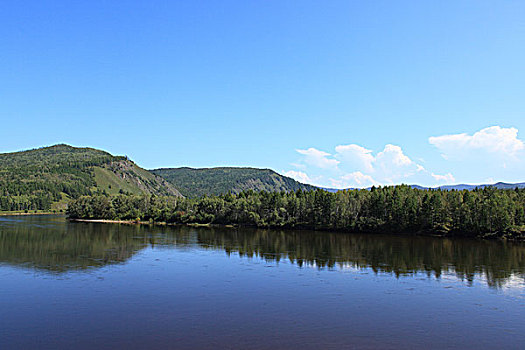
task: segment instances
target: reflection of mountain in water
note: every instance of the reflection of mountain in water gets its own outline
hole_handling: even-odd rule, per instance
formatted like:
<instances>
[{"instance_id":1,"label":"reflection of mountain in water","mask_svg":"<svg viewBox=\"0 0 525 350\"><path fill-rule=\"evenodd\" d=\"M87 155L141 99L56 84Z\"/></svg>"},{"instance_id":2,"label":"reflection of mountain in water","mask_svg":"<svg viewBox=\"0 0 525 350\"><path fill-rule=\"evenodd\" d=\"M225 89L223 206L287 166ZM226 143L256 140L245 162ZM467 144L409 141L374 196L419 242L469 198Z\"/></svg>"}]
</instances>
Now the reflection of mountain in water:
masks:
<instances>
[{"instance_id":1,"label":"reflection of mountain in water","mask_svg":"<svg viewBox=\"0 0 525 350\"><path fill-rule=\"evenodd\" d=\"M454 273L460 278L472 282L476 276L482 276L490 286L499 287L511 279L515 282L517 278L525 284L525 245L517 243L424 237L348 234L305 231L279 231L271 230L200 228L81 223L66 223L63 218L49 217L30 217L17 219L0 218L0 262L58 272L100 267L109 264L124 262L146 246L159 246L169 249L183 250L189 247L220 250L249 257L259 257L269 261L287 259L300 266L307 265L323 268L335 268L349 266L357 268L370 268L377 272L401 275L423 272L438 277L444 273Z\"/></svg>"}]
</instances>

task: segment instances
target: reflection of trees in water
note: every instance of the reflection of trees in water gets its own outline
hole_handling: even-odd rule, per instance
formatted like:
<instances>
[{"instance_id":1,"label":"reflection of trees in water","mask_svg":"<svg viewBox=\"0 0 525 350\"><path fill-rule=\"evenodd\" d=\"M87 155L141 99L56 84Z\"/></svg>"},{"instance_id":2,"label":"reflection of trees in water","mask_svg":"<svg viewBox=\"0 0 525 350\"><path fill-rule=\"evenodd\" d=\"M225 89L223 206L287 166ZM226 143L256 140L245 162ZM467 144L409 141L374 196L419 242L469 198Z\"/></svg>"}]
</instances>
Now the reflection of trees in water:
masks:
<instances>
[{"instance_id":1,"label":"reflection of trees in water","mask_svg":"<svg viewBox=\"0 0 525 350\"><path fill-rule=\"evenodd\" d=\"M66 223L60 219L36 218L24 219L17 223L0 222L0 262L58 272L100 267L111 264L124 262L141 249L148 246L170 249L184 250L198 246L207 249L223 250L229 254L236 253L244 257L259 257L269 261L289 260L299 266L316 266L320 268L342 268L349 266L356 268L371 268L374 272L391 273L397 276L421 272L439 277L444 273L455 273L459 278L472 282L476 276L482 275L490 286L499 287L515 275L525 283L525 244L496 241L481 241L469 239L449 239L424 237L330 233L326 232L212 228L202 228L82 223Z\"/></svg>"},{"instance_id":2,"label":"reflection of trees in water","mask_svg":"<svg viewBox=\"0 0 525 350\"><path fill-rule=\"evenodd\" d=\"M200 244L205 246L220 247L229 253L237 251L239 255L251 257L256 256L269 261L278 261L285 258L300 266L305 264L322 268L329 268L351 266L357 268L370 268L376 272L392 273L397 276L425 271L428 276L434 275L439 278L443 273L454 273L460 278L472 282L476 274L484 276L490 286L501 286L510 278L517 275L525 281L525 245L514 243L465 239L449 239L425 237L392 236L384 235L343 234L303 231L236 230L209 229L197 231Z\"/></svg>"}]
</instances>

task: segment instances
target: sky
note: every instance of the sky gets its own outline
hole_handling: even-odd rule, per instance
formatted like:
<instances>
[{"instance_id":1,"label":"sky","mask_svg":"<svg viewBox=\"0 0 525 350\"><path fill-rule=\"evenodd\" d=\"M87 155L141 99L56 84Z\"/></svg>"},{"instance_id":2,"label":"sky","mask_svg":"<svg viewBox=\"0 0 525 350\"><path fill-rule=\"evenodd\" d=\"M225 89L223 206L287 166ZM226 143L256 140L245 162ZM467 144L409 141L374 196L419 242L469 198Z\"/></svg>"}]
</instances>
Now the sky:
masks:
<instances>
[{"instance_id":1,"label":"sky","mask_svg":"<svg viewBox=\"0 0 525 350\"><path fill-rule=\"evenodd\" d=\"M126 155L144 168L179 167L245 166L270 168L304 182L327 187L341 188L406 183L430 186L453 183L525 182L525 1L198 1L94 1L5 1L0 4L0 153L64 143L103 149L118 155Z\"/></svg>"}]
</instances>

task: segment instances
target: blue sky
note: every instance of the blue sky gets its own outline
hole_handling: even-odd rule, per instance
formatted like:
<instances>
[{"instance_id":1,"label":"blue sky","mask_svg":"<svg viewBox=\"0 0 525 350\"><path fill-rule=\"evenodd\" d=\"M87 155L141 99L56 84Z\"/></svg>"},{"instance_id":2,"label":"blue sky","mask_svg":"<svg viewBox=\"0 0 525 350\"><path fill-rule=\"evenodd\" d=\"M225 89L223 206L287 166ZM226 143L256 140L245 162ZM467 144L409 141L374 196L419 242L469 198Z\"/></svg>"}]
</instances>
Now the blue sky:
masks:
<instances>
[{"instance_id":1,"label":"blue sky","mask_svg":"<svg viewBox=\"0 0 525 350\"><path fill-rule=\"evenodd\" d=\"M267 167L307 182L330 187L363 187L371 184L414 183L429 185L464 182L525 181L525 64L525 1L194 1L13 1L0 3L0 153L61 143L99 148L126 155L145 168L185 166L201 167L226 165Z\"/></svg>"}]
</instances>

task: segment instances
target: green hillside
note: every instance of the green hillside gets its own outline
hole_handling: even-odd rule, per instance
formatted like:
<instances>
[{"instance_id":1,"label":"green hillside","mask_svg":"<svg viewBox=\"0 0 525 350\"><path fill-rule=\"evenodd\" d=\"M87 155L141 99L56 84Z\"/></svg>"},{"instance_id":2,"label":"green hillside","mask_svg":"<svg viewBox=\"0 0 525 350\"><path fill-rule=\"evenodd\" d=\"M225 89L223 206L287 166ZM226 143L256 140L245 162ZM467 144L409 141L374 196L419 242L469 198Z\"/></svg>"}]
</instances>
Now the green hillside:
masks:
<instances>
[{"instance_id":1,"label":"green hillside","mask_svg":"<svg viewBox=\"0 0 525 350\"><path fill-rule=\"evenodd\" d=\"M125 157L112 155L100 150L89 148L77 148L67 145L56 145L27 151L0 154L0 211L41 210L64 209L70 199L85 195L100 193L115 194L121 192L137 194L145 193L152 194L181 196L176 188L163 179L141 168Z\"/></svg>"},{"instance_id":2,"label":"green hillside","mask_svg":"<svg viewBox=\"0 0 525 350\"><path fill-rule=\"evenodd\" d=\"M165 168L152 170L153 173L162 177L178 189L185 197L199 197L205 195L216 195L229 192L238 193L245 190L264 191L295 191L299 189L306 190L315 190L316 187L298 182L291 178L281 175L270 169L245 168L225 167L196 169L192 168L183 167L181 168Z\"/></svg>"}]
</instances>

